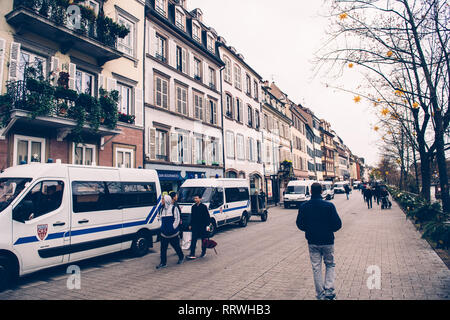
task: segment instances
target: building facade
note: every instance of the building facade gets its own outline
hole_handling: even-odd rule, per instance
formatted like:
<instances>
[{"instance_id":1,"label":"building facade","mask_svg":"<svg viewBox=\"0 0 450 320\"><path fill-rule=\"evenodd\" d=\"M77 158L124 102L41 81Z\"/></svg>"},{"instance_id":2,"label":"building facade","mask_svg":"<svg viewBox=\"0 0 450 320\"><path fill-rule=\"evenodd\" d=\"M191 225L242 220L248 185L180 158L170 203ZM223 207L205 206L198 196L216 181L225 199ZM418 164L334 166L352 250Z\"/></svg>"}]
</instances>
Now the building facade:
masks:
<instances>
[{"instance_id":1,"label":"building facade","mask_svg":"<svg viewBox=\"0 0 450 320\"><path fill-rule=\"evenodd\" d=\"M323 175L325 181L334 181L336 176L335 174L335 170L334 157L335 149L333 141L334 135L331 131L330 125L327 121L322 119L320 124L321 138L322 159Z\"/></svg>"},{"instance_id":2,"label":"building facade","mask_svg":"<svg viewBox=\"0 0 450 320\"><path fill-rule=\"evenodd\" d=\"M260 90L261 76L246 63L242 54L237 53L236 49L227 45L225 39L220 36L218 45L221 58L225 65L221 77L223 105L223 126L225 146L224 150L225 154L225 176L231 178L240 178L247 179L250 184L251 193L262 190L264 186L264 171L262 157L262 134L261 121Z\"/></svg>"},{"instance_id":3,"label":"building facade","mask_svg":"<svg viewBox=\"0 0 450 320\"><path fill-rule=\"evenodd\" d=\"M291 103L290 110L290 115L293 124L291 128L292 153L293 161L294 174L296 178L300 180L309 179L307 161L308 156L306 146L306 126L307 122L301 114L299 110L297 105Z\"/></svg>"},{"instance_id":4,"label":"building facade","mask_svg":"<svg viewBox=\"0 0 450 320\"><path fill-rule=\"evenodd\" d=\"M78 14L74 23L70 18L67 5L55 2L46 7L42 1L29 1L11 0L2 2L0 10L0 92L3 96L0 108L4 123L0 131L0 168L34 162L49 162L59 160L63 163L137 168L143 166L143 78L144 2L116 0L109 1L95 0L78 2L75 7ZM104 19L111 19L113 25L105 26Z\"/></svg>"},{"instance_id":5,"label":"building facade","mask_svg":"<svg viewBox=\"0 0 450 320\"><path fill-rule=\"evenodd\" d=\"M147 36L145 40L146 59L145 68L145 168L158 170L163 191L177 191L185 179L207 177L224 177L223 159L222 114L221 110L220 73L223 63L220 58L217 43L217 32L203 23L202 13L199 8L188 12L185 1L159 0L147 1L146 12Z\"/></svg>"}]
</instances>

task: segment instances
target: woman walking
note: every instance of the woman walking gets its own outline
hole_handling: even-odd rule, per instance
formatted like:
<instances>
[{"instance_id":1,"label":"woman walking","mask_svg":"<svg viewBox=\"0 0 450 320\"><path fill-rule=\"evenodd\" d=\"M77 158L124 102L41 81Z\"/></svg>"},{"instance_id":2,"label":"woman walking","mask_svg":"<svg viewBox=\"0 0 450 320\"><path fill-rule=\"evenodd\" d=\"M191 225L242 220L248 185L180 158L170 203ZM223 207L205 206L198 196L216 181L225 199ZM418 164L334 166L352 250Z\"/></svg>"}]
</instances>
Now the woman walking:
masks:
<instances>
[{"instance_id":1,"label":"woman walking","mask_svg":"<svg viewBox=\"0 0 450 320\"><path fill-rule=\"evenodd\" d=\"M166 267L167 259L167 251L169 242L179 256L178 264L182 263L184 259L184 255L181 248L180 243L179 235L180 213L178 207L173 205L173 200L169 195L165 195L162 202L163 207L160 212L161 223L161 260L160 264L156 268L158 269Z\"/></svg>"}]
</instances>

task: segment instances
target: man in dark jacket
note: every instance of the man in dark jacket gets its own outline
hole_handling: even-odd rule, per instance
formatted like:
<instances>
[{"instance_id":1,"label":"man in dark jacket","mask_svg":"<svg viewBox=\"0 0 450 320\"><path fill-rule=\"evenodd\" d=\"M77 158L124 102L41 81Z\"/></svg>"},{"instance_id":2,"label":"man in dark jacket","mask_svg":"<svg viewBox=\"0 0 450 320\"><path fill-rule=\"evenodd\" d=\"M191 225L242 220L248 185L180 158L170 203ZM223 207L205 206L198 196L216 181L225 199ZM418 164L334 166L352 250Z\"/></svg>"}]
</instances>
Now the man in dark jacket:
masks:
<instances>
[{"instance_id":1,"label":"man in dark jacket","mask_svg":"<svg viewBox=\"0 0 450 320\"><path fill-rule=\"evenodd\" d=\"M197 240L200 239L202 240L202 249L201 258L206 254L206 248L203 240L207 239L207 228L210 224L210 217L208 209L201 201L201 196L198 195L194 197L195 204L192 206L191 213L191 222L189 227L192 232L192 239L190 251L190 255L186 259L191 260L196 259L195 254Z\"/></svg>"},{"instance_id":2,"label":"man in dark jacket","mask_svg":"<svg viewBox=\"0 0 450 320\"><path fill-rule=\"evenodd\" d=\"M364 191L363 197L364 195L364 199L367 203L368 207L368 209L372 208L372 200L373 192L370 187L367 187Z\"/></svg>"},{"instance_id":3,"label":"man in dark jacket","mask_svg":"<svg viewBox=\"0 0 450 320\"><path fill-rule=\"evenodd\" d=\"M305 236L308 241L310 256L314 277L317 299L322 300L335 300L334 286L335 274L334 251L334 233L342 227L342 223L340 218L333 203L322 200L321 194L322 190L322 186L318 183L314 183L311 187L311 200L300 206L296 222L297 226L300 230L305 231ZM326 266L325 281L322 276L322 257Z\"/></svg>"}]
</instances>

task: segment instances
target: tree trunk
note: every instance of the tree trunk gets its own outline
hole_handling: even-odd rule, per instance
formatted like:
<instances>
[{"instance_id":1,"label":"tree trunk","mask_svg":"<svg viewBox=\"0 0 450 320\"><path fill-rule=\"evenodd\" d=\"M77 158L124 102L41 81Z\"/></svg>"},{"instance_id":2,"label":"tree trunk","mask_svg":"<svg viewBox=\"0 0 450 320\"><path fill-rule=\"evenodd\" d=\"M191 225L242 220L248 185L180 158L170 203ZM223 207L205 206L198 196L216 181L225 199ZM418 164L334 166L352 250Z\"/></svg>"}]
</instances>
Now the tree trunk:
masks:
<instances>
[{"instance_id":1,"label":"tree trunk","mask_svg":"<svg viewBox=\"0 0 450 320\"><path fill-rule=\"evenodd\" d=\"M430 200L431 178L431 172L429 155L425 152L420 152L420 158L421 164L420 169L421 173L422 187L420 193L423 198L429 202Z\"/></svg>"},{"instance_id":2,"label":"tree trunk","mask_svg":"<svg viewBox=\"0 0 450 320\"><path fill-rule=\"evenodd\" d=\"M446 163L444 146L444 142L443 135L438 135L440 136L436 136L436 157L438 168L440 185L441 189L441 198L444 212L449 213L450 211L450 201L448 181L447 167Z\"/></svg>"}]
</instances>

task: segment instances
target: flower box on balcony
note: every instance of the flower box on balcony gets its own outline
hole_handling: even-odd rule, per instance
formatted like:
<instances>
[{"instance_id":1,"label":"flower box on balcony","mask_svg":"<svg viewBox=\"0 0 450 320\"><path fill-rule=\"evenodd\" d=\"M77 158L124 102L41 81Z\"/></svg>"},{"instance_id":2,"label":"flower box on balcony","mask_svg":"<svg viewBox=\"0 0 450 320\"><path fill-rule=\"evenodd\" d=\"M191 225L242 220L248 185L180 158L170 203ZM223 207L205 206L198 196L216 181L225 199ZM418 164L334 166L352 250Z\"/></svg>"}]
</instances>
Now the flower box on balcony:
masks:
<instances>
[{"instance_id":1,"label":"flower box on balcony","mask_svg":"<svg viewBox=\"0 0 450 320\"><path fill-rule=\"evenodd\" d=\"M135 122L135 117L134 115L130 115L122 113L119 112L119 114L118 121L123 122L130 124L134 124Z\"/></svg>"}]
</instances>

